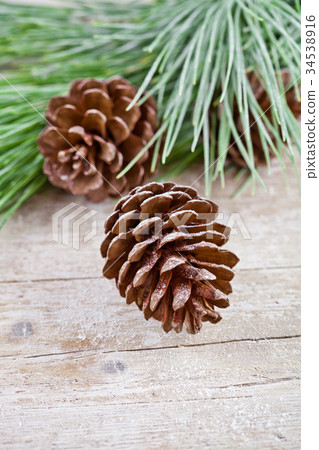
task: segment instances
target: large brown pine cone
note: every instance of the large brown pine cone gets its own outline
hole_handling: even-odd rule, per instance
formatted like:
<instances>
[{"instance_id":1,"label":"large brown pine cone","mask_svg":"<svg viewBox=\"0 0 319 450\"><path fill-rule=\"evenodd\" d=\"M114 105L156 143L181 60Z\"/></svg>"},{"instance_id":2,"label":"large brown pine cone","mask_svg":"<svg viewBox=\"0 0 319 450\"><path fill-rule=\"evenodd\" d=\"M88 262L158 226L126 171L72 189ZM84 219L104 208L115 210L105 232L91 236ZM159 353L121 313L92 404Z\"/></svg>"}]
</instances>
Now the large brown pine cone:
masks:
<instances>
[{"instance_id":1,"label":"large brown pine cone","mask_svg":"<svg viewBox=\"0 0 319 450\"><path fill-rule=\"evenodd\" d=\"M214 221L219 207L210 200L200 197L195 189L170 183L151 183L134 189L116 205L115 210L105 224L106 237L101 247L101 253L106 262L103 271L104 276L110 279L115 278L121 296L125 297L128 304L135 302L147 320L152 317L162 322L163 330L168 333L172 328L177 332L181 331L184 323L188 333L198 333L204 320L216 324L221 318L215 307L226 308L229 304L228 296L232 291L230 282L234 275L232 268L239 260L235 254L219 248L227 242L230 232L229 228Z\"/></svg>"},{"instance_id":2,"label":"large brown pine cone","mask_svg":"<svg viewBox=\"0 0 319 450\"><path fill-rule=\"evenodd\" d=\"M72 84L68 95L63 97L54 97L50 100L46 113L49 124L39 137L38 143L40 151L45 157L44 171L53 185L64 188L74 194L87 195L90 200L97 202L109 196L115 196L144 182L150 176L150 169L153 153L153 147L148 150L136 163L125 176L117 181L116 176L142 149L153 136L156 129L156 101L151 97L140 107L136 105L127 112L126 109L136 93L136 88L123 78L115 77L105 81L100 81L93 79L76 80Z\"/></svg>"},{"instance_id":3,"label":"large brown pine cone","mask_svg":"<svg viewBox=\"0 0 319 450\"><path fill-rule=\"evenodd\" d=\"M254 72L250 72L248 75L252 90L262 110L267 118L272 122L271 109L271 101L267 92ZM260 137L258 126L252 114L250 112L249 119L250 123L253 124L250 128L253 149L254 151L254 161L256 166L265 164L266 160L265 155ZM290 87L286 93L286 102L296 118L299 119L301 114L301 106L300 101L296 98L295 87ZM247 165L241 154L237 144L234 142L228 150L228 158L238 165L243 167L247 167ZM234 118L237 128L238 134L242 135L245 131L241 120L238 105L235 103L234 110ZM285 89L291 82L290 72L286 69L281 69L281 74L283 85ZM274 156L274 153L269 148L269 153L270 157ZM275 142L275 140L272 136L273 142ZM240 138L244 141L244 137Z\"/></svg>"}]
</instances>

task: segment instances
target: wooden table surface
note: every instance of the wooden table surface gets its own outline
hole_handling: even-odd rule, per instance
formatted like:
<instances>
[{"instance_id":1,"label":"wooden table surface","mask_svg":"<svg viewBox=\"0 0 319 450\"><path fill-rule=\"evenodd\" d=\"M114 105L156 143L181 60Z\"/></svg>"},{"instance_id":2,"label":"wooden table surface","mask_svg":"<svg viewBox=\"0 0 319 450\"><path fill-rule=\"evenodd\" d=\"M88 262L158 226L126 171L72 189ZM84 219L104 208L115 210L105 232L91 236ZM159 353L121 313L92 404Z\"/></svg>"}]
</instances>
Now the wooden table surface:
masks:
<instances>
[{"instance_id":1,"label":"wooden table surface","mask_svg":"<svg viewBox=\"0 0 319 450\"><path fill-rule=\"evenodd\" d=\"M120 449L193 448L298 449L300 444L299 353L300 319L300 198L294 171L289 167L290 190L286 189L280 166L275 162L270 176L264 175L268 193L257 186L255 197L248 189L235 199L230 198L236 184L229 179L224 190L215 182L211 198L218 203L226 221L231 213L239 213L252 239L246 239L238 229L231 237L228 247L237 253L241 260L236 269L230 308L222 311L223 319L218 325L204 324L201 332L196 336L163 332L158 321L146 321L135 305L127 306L116 290L113 282L101 277L103 262L98 252L103 236L103 223L115 204L110 200L96 206L82 197L74 197L54 188L42 192L22 207L0 233L2 249L1 259L0 340L0 446L6 448L116 448ZM97 223L96 236L77 249L52 240L52 215L73 202L96 211L93 218ZM201 174L201 167L197 167L175 180L189 185ZM203 177L193 185L203 194ZM84 234L93 224L84 224Z\"/></svg>"}]
</instances>

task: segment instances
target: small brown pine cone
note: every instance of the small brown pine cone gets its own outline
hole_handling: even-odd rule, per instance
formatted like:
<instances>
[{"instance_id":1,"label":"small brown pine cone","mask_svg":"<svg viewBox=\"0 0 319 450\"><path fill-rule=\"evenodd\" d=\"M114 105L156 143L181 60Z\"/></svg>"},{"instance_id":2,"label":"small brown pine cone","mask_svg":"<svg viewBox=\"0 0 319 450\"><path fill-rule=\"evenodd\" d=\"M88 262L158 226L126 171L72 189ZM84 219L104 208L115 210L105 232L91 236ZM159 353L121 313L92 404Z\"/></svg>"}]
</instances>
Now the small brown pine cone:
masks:
<instances>
[{"instance_id":1,"label":"small brown pine cone","mask_svg":"<svg viewBox=\"0 0 319 450\"><path fill-rule=\"evenodd\" d=\"M262 110L270 121L272 120L271 113L271 101L267 92L254 72L248 73L248 76L252 90ZM266 159L259 133L258 126L252 114L250 114L249 119L251 124L253 124L250 128L253 149L254 151L254 162L256 166L266 164ZM295 88L292 86L286 93L286 101L288 106L291 110L296 118L299 119L301 114L301 106L300 102L296 97ZM245 160L244 160L236 143L233 143L228 152L229 159L239 166L247 167ZM245 131L241 121L237 103L235 104L234 111L234 118L237 128L238 134L242 135ZM285 89L291 82L290 72L286 69L282 69L281 72L282 82ZM270 158L274 156L273 152L269 149ZM274 143L275 139L271 136Z\"/></svg>"},{"instance_id":2,"label":"small brown pine cone","mask_svg":"<svg viewBox=\"0 0 319 450\"><path fill-rule=\"evenodd\" d=\"M152 138L156 130L157 117L155 100L151 97L141 106L134 105L128 112L126 109L138 90L127 81L119 76L103 81L92 79L77 80L72 83L68 96L54 97L50 100L46 113L49 124L38 138L39 151L45 156L44 171L53 185L63 188L76 195L87 195L91 201L98 202L109 196L115 196L144 182L149 177L154 147L150 148L123 177L117 180L116 176L142 149Z\"/></svg>"},{"instance_id":3,"label":"small brown pine cone","mask_svg":"<svg viewBox=\"0 0 319 450\"><path fill-rule=\"evenodd\" d=\"M219 207L211 201L199 196L196 190L190 187L182 186L170 183L151 183L133 190L117 204L114 211L105 224L106 237L101 247L101 253L106 262L102 274L109 279L115 278L121 296L126 298L128 304L135 302L147 320L152 317L160 321L165 332L172 330L180 332L185 324L186 331L193 334L199 332L203 321L217 323L222 319L214 307L225 308L229 305L228 296L232 291L230 282L234 276L232 269L239 260L235 254L220 248L227 242L230 232L229 228L214 221Z\"/></svg>"}]
</instances>

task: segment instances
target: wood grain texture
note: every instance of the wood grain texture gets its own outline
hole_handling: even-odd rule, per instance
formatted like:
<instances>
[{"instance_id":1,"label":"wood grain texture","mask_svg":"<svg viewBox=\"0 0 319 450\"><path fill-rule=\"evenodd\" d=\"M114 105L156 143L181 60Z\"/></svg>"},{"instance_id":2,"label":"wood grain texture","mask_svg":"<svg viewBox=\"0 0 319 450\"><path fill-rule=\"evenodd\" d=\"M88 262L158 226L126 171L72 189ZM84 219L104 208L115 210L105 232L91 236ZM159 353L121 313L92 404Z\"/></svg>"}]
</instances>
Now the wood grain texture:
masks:
<instances>
[{"instance_id":1,"label":"wood grain texture","mask_svg":"<svg viewBox=\"0 0 319 450\"><path fill-rule=\"evenodd\" d=\"M120 297L112 281L104 279L96 279L22 283L13 283L5 285L6 293L1 297L2 325L0 331L0 339L1 355L35 355L92 349L113 350L137 349L183 345L192 345L233 340L294 336L299 334L299 273L298 269L263 270L240 271L234 281L234 293L231 297L231 307L221 311L223 319L217 327L205 322L200 333L194 336L183 333L179 335L162 333L159 322L152 319L147 323L142 314L135 305L126 306L125 299ZM77 301L85 290L89 290ZM284 283L286 290L280 289Z\"/></svg>"},{"instance_id":2,"label":"wood grain texture","mask_svg":"<svg viewBox=\"0 0 319 450\"><path fill-rule=\"evenodd\" d=\"M241 233L233 234L228 246L241 257L233 284L234 293L230 297L231 307L222 312L223 319L216 327L205 323L199 335L163 333L157 321L144 321L140 311L133 305L127 306L112 282L100 277L103 262L99 255L99 246L102 240L104 220L115 204L109 200L101 205L92 205L83 198L76 198L55 189L41 193L23 206L0 234L1 253L0 342L0 447L7 448L110 448L126 449L195 448L300 449L299 348L300 322L300 199L296 180L292 170L287 171L291 189L286 190L280 169L275 163L272 174L265 178L269 190L265 192L257 186L255 197L247 190L238 198L230 199L236 185L229 178L225 191L214 184L212 198L220 207L226 223L231 213L239 212L252 239L244 239ZM97 235L77 250L52 240L51 215L72 202L96 209ZM196 167L175 181L188 185L200 175L201 167ZM194 184L203 195L203 179Z\"/></svg>"},{"instance_id":3,"label":"wood grain texture","mask_svg":"<svg viewBox=\"0 0 319 450\"><path fill-rule=\"evenodd\" d=\"M266 341L217 344L184 348L114 352L107 354L103 352L87 352L83 354L58 355L35 358L21 358L10 368L11 358L6 363L7 391L2 397L2 413L9 427L3 430L2 438L7 435L8 443L17 444L28 437L32 445L44 448L48 444L54 446L87 448L87 444L123 448L161 448L165 445L172 448L191 448L204 446L222 448L241 446L245 448L258 448L258 442L262 442L262 448L291 448L298 445L299 397L299 383L296 376L292 374L289 363L298 364L298 345L295 338L273 341L271 348ZM16 426L20 428L19 437L14 432Z\"/></svg>"}]
</instances>

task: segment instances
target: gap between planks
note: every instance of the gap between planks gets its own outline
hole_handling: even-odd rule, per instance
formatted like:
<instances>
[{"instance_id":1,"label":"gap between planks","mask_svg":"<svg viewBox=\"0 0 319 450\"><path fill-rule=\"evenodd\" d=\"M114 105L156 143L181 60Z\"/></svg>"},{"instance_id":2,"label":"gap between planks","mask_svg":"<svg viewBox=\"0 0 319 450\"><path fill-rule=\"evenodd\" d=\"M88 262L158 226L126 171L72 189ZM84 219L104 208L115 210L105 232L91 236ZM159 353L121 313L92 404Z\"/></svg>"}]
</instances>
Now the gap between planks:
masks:
<instances>
[{"instance_id":1,"label":"gap between planks","mask_svg":"<svg viewBox=\"0 0 319 450\"><path fill-rule=\"evenodd\" d=\"M101 275L97 276L79 277L61 278L63 277L52 278L41 278L37 279L15 280L0 280L0 284L16 284L45 282L66 281L92 280L97 280L104 277ZM237 269L236 273L244 272L259 271L278 270L301 269L301 265L290 265L292 266L262 267L251 268L247 268Z\"/></svg>"},{"instance_id":2,"label":"gap between planks","mask_svg":"<svg viewBox=\"0 0 319 450\"><path fill-rule=\"evenodd\" d=\"M133 349L126 349L112 350L106 351L99 348L90 348L79 350L68 351L62 352L57 352L34 355L29 355L25 356L21 355L0 355L0 359L9 358L14 358L14 360L21 359L34 359L38 358L68 355L85 354L81 357L91 356L93 354L108 354L132 352L150 351L159 350L175 349L184 348L192 348L213 345L221 345L231 343L254 342L274 340L280 340L297 339L301 337L299 333L298 335L280 336L276 337L276 336L264 338L265 337L256 338L234 339L222 341L208 342L194 344L174 345L169 346L149 347Z\"/></svg>"}]
</instances>

